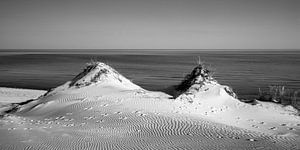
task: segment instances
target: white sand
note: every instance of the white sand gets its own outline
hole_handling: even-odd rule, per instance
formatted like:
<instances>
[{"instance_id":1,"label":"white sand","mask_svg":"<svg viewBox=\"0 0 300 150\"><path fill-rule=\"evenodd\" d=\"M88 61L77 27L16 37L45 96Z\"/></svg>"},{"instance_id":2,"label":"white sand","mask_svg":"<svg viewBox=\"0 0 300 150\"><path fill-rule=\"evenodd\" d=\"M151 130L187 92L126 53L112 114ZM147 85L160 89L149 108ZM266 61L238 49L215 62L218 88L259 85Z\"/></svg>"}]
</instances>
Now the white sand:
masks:
<instances>
[{"instance_id":1,"label":"white sand","mask_svg":"<svg viewBox=\"0 0 300 150\"><path fill-rule=\"evenodd\" d=\"M5 103L16 103L24 101L29 99L33 99L37 98L43 94L47 92L42 90L38 90L20 89L12 88L0 87L0 102Z\"/></svg>"},{"instance_id":2,"label":"white sand","mask_svg":"<svg viewBox=\"0 0 300 150\"><path fill-rule=\"evenodd\" d=\"M69 82L55 89L43 97L19 107L18 111L12 114L6 114L0 121L0 149L300 149L300 118L296 114L296 110L269 103L261 103L254 106L240 102L226 93L223 86L216 83L209 83L199 89L191 88L174 100L168 95L164 93L147 91L132 83L106 65L102 64L88 73L83 75L79 80ZM2 92L1 97L15 97L19 93L26 93L29 99L36 97L44 91L10 90L8 95ZM95 82L89 82L94 80L95 75L102 69L112 71L99 76ZM76 88L75 83L80 86ZM70 83L74 86L69 87Z\"/></svg>"}]
</instances>

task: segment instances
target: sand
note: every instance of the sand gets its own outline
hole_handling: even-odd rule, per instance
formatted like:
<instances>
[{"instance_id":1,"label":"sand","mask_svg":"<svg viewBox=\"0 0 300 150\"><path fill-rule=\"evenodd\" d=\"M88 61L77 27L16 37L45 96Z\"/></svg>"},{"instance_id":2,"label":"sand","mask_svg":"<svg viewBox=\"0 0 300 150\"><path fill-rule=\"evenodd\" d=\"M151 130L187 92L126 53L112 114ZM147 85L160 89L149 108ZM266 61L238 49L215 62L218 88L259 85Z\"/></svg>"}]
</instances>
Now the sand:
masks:
<instances>
[{"instance_id":1,"label":"sand","mask_svg":"<svg viewBox=\"0 0 300 150\"><path fill-rule=\"evenodd\" d=\"M37 98L47 92L42 90L23 89L12 88L0 87L0 102L3 103L16 103L25 101L30 99L34 99Z\"/></svg>"},{"instance_id":2,"label":"sand","mask_svg":"<svg viewBox=\"0 0 300 150\"><path fill-rule=\"evenodd\" d=\"M207 84L196 91L192 88L175 99L170 95L160 92L148 91L132 83L127 79L108 66L101 64L74 80L69 82L26 104L18 106L14 113L6 113L0 120L0 149L300 149L300 119L295 109L261 101L256 105L247 104L242 102L230 95L225 90L226 86L215 83ZM20 93L24 93L23 100L35 98L45 93L43 91L1 88L0 94L2 102L5 97L20 98ZM95 76L100 70L108 70L105 74Z\"/></svg>"}]
</instances>

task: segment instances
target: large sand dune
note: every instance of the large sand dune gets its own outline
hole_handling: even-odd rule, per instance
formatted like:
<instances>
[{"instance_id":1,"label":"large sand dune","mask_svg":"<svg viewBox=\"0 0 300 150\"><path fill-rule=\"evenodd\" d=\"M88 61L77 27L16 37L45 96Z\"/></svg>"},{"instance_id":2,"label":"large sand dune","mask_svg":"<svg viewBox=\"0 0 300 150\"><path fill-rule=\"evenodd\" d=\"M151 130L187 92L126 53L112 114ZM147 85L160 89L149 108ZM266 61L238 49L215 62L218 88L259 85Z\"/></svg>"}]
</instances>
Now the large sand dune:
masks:
<instances>
[{"instance_id":1,"label":"large sand dune","mask_svg":"<svg viewBox=\"0 0 300 150\"><path fill-rule=\"evenodd\" d=\"M0 120L0 149L300 149L300 118L295 109L264 102L260 102L255 105L247 104L239 101L229 87L221 85L212 79L206 80L202 77L198 77L195 83L185 91L181 92L176 98L164 93L148 91L134 84L110 67L102 63L95 63L90 65L81 73L71 81L46 93L42 91L24 91L26 99L32 99L41 94L45 94L37 99L22 103L6 104L2 112L3 116ZM12 92L0 92L0 97L16 97Z\"/></svg>"}]
</instances>

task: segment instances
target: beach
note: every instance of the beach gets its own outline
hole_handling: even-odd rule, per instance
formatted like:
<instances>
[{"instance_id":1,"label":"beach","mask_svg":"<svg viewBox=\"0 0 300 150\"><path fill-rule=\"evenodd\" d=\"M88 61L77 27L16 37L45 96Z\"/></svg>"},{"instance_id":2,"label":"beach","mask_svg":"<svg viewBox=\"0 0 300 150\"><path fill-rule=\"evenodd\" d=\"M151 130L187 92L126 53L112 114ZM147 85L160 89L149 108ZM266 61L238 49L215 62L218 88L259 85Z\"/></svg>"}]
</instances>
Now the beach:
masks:
<instances>
[{"instance_id":1,"label":"beach","mask_svg":"<svg viewBox=\"0 0 300 150\"><path fill-rule=\"evenodd\" d=\"M195 78L205 81L200 85L195 83L184 92L175 98L163 92L152 91L146 90L135 84L106 64L98 62L91 66L87 67L73 79L60 86L49 91L29 90L1 88L0 97L19 97L19 101L1 106L2 114L0 130L1 135L0 144L1 149L299 149L300 122L297 110L289 106L284 106L268 102L259 102L255 105L244 103L235 98L226 85L221 85L215 80L199 76ZM31 99L30 101L19 103L25 99Z\"/></svg>"}]
</instances>

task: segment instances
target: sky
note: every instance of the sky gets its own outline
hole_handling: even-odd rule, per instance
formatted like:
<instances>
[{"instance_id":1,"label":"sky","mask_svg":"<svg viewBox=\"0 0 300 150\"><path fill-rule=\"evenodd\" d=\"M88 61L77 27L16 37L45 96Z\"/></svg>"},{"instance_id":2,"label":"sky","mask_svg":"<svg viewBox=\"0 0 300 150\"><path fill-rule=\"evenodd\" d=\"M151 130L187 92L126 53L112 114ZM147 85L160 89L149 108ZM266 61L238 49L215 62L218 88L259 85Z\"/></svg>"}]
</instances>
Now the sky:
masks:
<instances>
[{"instance_id":1,"label":"sky","mask_svg":"<svg viewBox=\"0 0 300 150\"><path fill-rule=\"evenodd\" d=\"M0 49L300 49L300 0L0 0Z\"/></svg>"}]
</instances>

